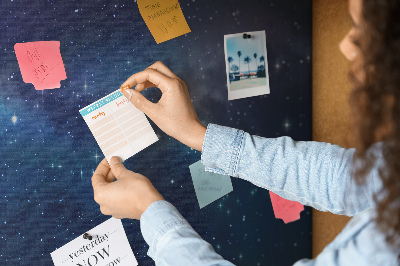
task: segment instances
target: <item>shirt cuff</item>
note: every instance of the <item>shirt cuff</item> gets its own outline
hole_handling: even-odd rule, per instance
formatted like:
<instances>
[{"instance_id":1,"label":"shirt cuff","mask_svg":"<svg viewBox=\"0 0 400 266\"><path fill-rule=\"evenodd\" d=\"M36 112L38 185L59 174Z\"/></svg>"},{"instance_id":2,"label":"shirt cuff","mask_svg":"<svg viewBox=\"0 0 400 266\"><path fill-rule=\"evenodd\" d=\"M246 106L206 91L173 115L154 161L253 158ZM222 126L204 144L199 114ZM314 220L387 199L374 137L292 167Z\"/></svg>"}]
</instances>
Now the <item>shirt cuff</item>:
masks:
<instances>
[{"instance_id":1,"label":"shirt cuff","mask_svg":"<svg viewBox=\"0 0 400 266\"><path fill-rule=\"evenodd\" d=\"M191 227L186 220L182 217L178 211L173 205L168 202L164 200L160 200L152 203L146 210L142 215L140 219L140 226L142 234L149 247L147 255L151 257L154 261L157 256L157 246L161 238L167 233L178 229L182 227Z\"/></svg>"},{"instance_id":2,"label":"shirt cuff","mask_svg":"<svg viewBox=\"0 0 400 266\"><path fill-rule=\"evenodd\" d=\"M239 164L239 160L243 145L244 131L227 127L217 125L213 124L209 124L206 133L203 144L202 150L201 161L207 171L225 175L236 176L236 172Z\"/></svg>"}]
</instances>

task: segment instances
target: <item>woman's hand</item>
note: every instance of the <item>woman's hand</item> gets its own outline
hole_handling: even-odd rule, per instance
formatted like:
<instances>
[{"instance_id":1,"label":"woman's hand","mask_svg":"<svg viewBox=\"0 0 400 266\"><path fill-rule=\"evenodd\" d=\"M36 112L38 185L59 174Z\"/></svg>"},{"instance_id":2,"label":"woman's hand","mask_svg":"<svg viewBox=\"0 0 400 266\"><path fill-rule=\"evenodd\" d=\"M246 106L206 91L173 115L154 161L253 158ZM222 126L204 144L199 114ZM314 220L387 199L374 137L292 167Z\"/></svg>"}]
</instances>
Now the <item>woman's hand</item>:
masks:
<instances>
[{"instance_id":1,"label":"woman's hand","mask_svg":"<svg viewBox=\"0 0 400 266\"><path fill-rule=\"evenodd\" d=\"M106 159L103 159L98 166L92 177L92 184L94 192L94 199L100 206L100 211L106 215L111 215L115 218L121 219L124 218L139 219L143 213L153 202L164 199L160 193L156 190L148 178L142 175L133 172L126 169L118 157L112 157L109 165ZM116 178L117 180L113 182Z\"/></svg>"},{"instance_id":2,"label":"woman's hand","mask_svg":"<svg viewBox=\"0 0 400 266\"><path fill-rule=\"evenodd\" d=\"M145 70L135 74L122 84L121 89L123 93L131 102L136 107L143 112L162 130L167 134L186 145L195 149L201 151L206 131L206 127L200 122L194 109L185 83L179 78L168 68L162 62L157 62ZM162 91L162 96L158 103L153 103L147 100L140 92L150 87L157 87ZM135 90L129 89L136 85Z\"/></svg>"}]
</instances>

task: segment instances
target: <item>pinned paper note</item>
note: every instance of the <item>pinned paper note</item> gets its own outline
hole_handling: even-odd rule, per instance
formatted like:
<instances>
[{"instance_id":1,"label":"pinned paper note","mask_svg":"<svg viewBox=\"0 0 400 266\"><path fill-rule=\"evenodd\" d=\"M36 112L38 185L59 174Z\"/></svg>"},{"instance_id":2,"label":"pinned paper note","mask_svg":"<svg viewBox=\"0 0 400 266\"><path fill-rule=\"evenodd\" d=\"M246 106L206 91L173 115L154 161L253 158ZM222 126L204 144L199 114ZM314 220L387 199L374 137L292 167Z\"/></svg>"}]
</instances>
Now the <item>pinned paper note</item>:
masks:
<instances>
[{"instance_id":1,"label":"pinned paper note","mask_svg":"<svg viewBox=\"0 0 400 266\"><path fill-rule=\"evenodd\" d=\"M294 201L290 201L283 198L270 191L270 196L275 216L278 219L282 219L284 222L286 224L297 220L300 219L300 213L304 210L304 206L300 203Z\"/></svg>"},{"instance_id":2,"label":"pinned paper note","mask_svg":"<svg viewBox=\"0 0 400 266\"><path fill-rule=\"evenodd\" d=\"M128 242L121 220L113 218L111 218L87 232L82 232L82 235L73 240L60 248L51 253L52 260L55 266L70 266L105 265L116 265L127 266L138 265L137 261ZM84 238L83 234L86 233L90 235L92 239Z\"/></svg>"},{"instance_id":3,"label":"pinned paper note","mask_svg":"<svg viewBox=\"0 0 400 266\"><path fill-rule=\"evenodd\" d=\"M178 1L176 0L137 0L139 10L146 24L154 38L157 44L158 44L190 32L190 29L185 19Z\"/></svg>"},{"instance_id":4,"label":"pinned paper note","mask_svg":"<svg viewBox=\"0 0 400 266\"><path fill-rule=\"evenodd\" d=\"M266 37L265 30L261 31L256 31L225 35L224 38L224 42L226 69L228 96L228 100L232 100L268 94L270 93L268 67L267 56Z\"/></svg>"},{"instance_id":5,"label":"pinned paper note","mask_svg":"<svg viewBox=\"0 0 400 266\"><path fill-rule=\"evenodd\" d=\"M60 88L60 81L67 78L63 62L60 51L60 41L38 41L40 42L16 43L14 48L21 72L24 82L33 84L36 90Z\"/></svg>"},{"instance_id":6,"label":"pinned paper note","mask_svg":"<svg viewBox=\"0 0 400 266\"><path fill-rule=\"evenodd\" d=\"M201 163L201 161L199 161L189 166L196 194L200 208L202 208L218 199L231 192L233 189L231 181L230 176L227 176L205 171L205 167Z\"/></svg>"},{"instance_id":7,"label":"pinned paper note","mask_svg":"<svg viewBox=\"0 0 400 266\"><path fill-rule=\"evenodd\" d=\"M112 156L119 156L123 161L127 159L157 141L158 138L153 130L144 113L138 109L118 90L80 110L80 113L84 119L96 140L108 162Z\"/></svg>"}]
</instances>

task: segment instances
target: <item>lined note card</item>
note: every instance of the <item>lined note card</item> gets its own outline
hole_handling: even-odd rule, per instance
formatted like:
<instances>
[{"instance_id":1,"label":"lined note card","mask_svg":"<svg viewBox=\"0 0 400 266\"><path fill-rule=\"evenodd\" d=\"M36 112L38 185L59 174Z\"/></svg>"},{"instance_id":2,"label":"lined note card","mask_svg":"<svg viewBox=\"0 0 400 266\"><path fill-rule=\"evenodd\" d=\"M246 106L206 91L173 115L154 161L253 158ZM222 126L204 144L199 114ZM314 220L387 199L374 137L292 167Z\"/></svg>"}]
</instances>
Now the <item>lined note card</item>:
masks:
<instances>
[{"instance_id":1,"label":"lined note card","mask_svg":"<svg viewBox=\"0 0 400 266\"><path fill-rule=\"evenodd\" d=\"M139 110L118 90L80 110L80 113L84 119L96 140L108 162L112 156L119 156L123 161L127 159L157 141L158 139L144 113Z\"/></svg>"},{"instance_id":2,"label":"lined note card","mask_svg":"<svg viewBox=\"0 0 400 266\"><path fill-rule=\"evenodd\" d=\"M138 7L141 14L146 24L154 38L157 44L158 44L171 39L182 35L190 32L190 29L187 23L180 6L178 0L137 0Z\"/></svg>"},{"instance_id":3,"label":"lined note card","mask_svg":"<svg viewBox=\"0 0 400 266\"><path fill-rule=\"evenodd\" d=\"M120 219L111 218L87 232L81 232L83 234L78 237L51 253L52 260L55 266L79 266L108 265L133 266L138 265L137 261L133 253L121 221ZM82 238L84 233L88 233L92 238L91 240Z\"/></svg>"},{"instance_id":4,"label":"lined note card","mask_svg":"<svg viewBox=\"0 0 400 266\"><path fill-rule=\"evenodd\" d=\"M14 48L23 79L25 83L32 83L37 91L38 90L60 88L60 81L67 78L63 62L60 51L60 41L38 41L40 42L16 43Z\"/></svg>"}]
</instances>

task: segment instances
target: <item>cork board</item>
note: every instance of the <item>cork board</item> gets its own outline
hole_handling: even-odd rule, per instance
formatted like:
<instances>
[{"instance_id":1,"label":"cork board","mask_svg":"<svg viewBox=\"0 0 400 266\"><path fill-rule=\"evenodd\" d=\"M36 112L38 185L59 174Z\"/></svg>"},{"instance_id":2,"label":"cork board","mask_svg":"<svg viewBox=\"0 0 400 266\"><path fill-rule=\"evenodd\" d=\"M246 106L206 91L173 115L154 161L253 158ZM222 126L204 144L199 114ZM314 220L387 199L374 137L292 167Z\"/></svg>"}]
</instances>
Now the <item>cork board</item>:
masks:
<instances>
[{"instance_id":1,"label":"cork board","mask_svg":"<svg viewBox=\"0 0 400 266\"><path fill-rule=\"evenodd\" d=\"M313 1L313 46L312 50L313 76L313 95L312 99L313 111L312 124L313 122L313 140L332 143L348 148L352 146L351 140L348 139L350 118L350 108L348 102L351 85L347 78L350 65L341 53L339 49L339 43L351 28L351 19L348 13L348 1L344 0L335 1L323 0ZM348 221L349 217L331 214L318 211L313 209L312 222L312 230L313 234L312 243L312 249L313 257L317 256L327 244L331 242L343 228Z\"/></svg>"}]
</instances>

